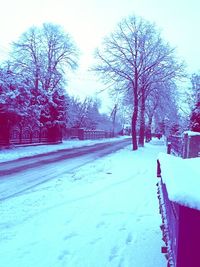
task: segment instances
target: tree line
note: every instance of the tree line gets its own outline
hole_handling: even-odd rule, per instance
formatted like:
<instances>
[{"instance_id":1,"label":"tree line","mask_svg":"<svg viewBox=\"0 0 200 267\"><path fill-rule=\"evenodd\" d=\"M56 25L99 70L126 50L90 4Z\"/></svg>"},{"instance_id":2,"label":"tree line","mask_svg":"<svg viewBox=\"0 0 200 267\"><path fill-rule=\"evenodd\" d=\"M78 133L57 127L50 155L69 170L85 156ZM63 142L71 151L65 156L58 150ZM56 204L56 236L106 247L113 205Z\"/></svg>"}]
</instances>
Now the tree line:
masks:
<instances>
[{"instance_id":1,"label":"tree line","mask_svg":"<svg viewBox=\"0 0 200 267\"><path fill-rule=\"evenodd\" d=\"M78 67L78 60L79 54L77 48L69 34L65 33L61 26L49 23L45 23L40 27L32 27L22 34L17 42L13 42L10 57L8 61L2 63L0 69L0 113L6 112L11 114L10 120L15 120L21 117L30 119L40 125L44 125L48 127L69 127L95 129L102 125L103 119L108 129L112 123L109 116L103 115L99 113L100 105L100 100L96 98L88 97L82 100L77 97L69 96L66 89L67 85L67 73L74 70Z\"/></svg>"},{"instance_id":2,"label":"tree line","mask_svg":"<svg viewBox=\"0 0 200 267\"><path fill-rule=\"evenodd\" d=\"M103 128L107 127L115 131L115 124L131 123L132 141L133 150L137 150L138 146L144 146L145 134L151 131L153 123L159 131L164 132L168 130L178 131L181 123L183 127L199 131L199 102L200 74L194 74L190 77L191 87L181 97L179 85L183 79L188 79L184 62L177 57L176 52L162 37L160 31L156 25L140 17L131 16L122 20L111 34L105 38L102 44L95 52L96 64L90 69L100 76L115 101L110 115L100 114L100 99L88 97L82 101L67 94L67 73L78 68L78 50L70 35L64 32L61 26L45 22L41 27L32 27L22 34L18 41L13 43L10 60L3 62L0 69L0 113L4 109L12 113L31 118L38 123L52 127L56 125L63 127L70 127L95 129L99 127ZM187 108L181 113L180 101L187 101Z\"/></svg>"}]
</instances>

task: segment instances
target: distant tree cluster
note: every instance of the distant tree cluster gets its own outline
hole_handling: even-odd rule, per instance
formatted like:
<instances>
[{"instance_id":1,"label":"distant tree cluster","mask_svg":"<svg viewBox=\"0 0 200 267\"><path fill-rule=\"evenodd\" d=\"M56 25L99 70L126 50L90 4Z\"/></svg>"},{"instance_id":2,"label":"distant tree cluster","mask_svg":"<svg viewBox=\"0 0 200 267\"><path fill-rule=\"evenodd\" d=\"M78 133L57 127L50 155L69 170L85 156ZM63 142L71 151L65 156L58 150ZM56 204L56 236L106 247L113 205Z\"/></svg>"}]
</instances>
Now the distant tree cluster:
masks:
<instances>
[{"instance_id":1,"label":"distant tree cluster","mask_svg":"<svg viewBox=\"0 0 200 267\"><path fill-rule=\"evenodd\" d=\"M98 129L109 131L113 130L112 129L112 120L108 115L100 113L100 109L101 103L99 99L90 97L86 97L84 100L80 100L80 98L76 97L70 97L69 101L68 110L68 124L67 122L68 127L77 128L84 128L93 130Z\"/></svg>"},{"instance_id":2,"label":"distant tree cluster","mask_svg":"<svg viewBox=\"0 0 200 267\"><path fill-rule=\"evenodd\" d=\"M83 128L96 129L98 118L100 116L98 108L98 102L95 101L91 98L87 97L82 101L77 97L71 97L69 102L69 106L68 110L69 112L69 121L68 125L71 127L76 128Z\"/></svg>"}]
</instances>

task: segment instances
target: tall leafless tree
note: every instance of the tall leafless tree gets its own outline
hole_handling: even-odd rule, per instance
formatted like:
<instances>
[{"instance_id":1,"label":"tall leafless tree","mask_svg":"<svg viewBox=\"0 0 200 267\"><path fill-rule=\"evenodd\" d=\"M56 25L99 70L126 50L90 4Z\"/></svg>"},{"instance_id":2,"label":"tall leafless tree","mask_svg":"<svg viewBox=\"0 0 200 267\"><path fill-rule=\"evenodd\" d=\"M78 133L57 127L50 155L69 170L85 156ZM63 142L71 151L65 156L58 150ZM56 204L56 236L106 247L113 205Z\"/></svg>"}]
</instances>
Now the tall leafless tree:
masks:
<instances>
[{"instance_id":1,"label":"tall leafless tree","mask_svg":"<svg viewBox=\"0 0 200 267\"><path fill-rule=\"evenodd\" d=\"M141 120L144 120L145 100L148 93L152 87L152 83L156 82L157 77L163 81L168 79L169 77L174 78L179 73L182 68L182 65L178 63L174 55L174 50L164 41L162 39L158 30L155 25L139 17L132 16L119 23L115 32L105 39L102 48L96 51L96 56L99 61L94 68L95 71L100 74L105 83L111 86L115 85L116 90L120 91L125 96L129 95L133 104L132 118L131 122L132 128L132 138L133 150L137 150L137 129L136 127L138 118L139 106L141 107L140 113L141 115Z\"/></svg>"},{"instance_id":2,"label":"tall leafless tree","mask_svg":"<svg viewBox=\"0 0 200 267\"><path fill-rule=\"evenodd\" d=\"M76 98L72 96L69 100L69 104L68 109L69 113L68 124L69 127L77 128L96 129L100 120L102 119L101 115L99 111L100 105L100 101L96 98L87 97L83 100Z\"/></svg>"}]
</instances>

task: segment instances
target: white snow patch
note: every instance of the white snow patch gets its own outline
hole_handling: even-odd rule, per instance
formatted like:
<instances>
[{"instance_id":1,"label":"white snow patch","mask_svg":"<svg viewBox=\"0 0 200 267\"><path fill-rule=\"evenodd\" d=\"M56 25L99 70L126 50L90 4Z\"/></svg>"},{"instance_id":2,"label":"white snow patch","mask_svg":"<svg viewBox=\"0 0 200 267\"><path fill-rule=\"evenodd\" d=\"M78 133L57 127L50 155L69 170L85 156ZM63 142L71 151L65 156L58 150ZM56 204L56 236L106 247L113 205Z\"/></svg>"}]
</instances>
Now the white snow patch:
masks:
<instances>
[{"instance_id":1,"label":"white snow patch","mask_svg":"<svg viewBox=\"0 0 200 267\"><path fill-rule=\"evenodd\" d=\"M200 163L200 158L196 158L184 159L170 155L162 153L160 153L158 157L161 165L161 175L164 183L166 184L169 197L169 199L182 205L186 206L200 210L200 171L199 167Z\"/></svg>"}]
</instances>

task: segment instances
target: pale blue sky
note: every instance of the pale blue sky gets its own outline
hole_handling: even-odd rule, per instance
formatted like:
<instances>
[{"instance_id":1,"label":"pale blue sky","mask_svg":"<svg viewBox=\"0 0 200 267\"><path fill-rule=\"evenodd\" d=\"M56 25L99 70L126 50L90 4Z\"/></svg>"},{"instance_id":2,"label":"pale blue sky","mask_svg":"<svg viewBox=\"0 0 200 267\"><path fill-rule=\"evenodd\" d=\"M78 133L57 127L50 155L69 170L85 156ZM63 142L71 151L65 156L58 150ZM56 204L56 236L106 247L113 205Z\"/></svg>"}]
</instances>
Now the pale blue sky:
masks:
<instances>
[{"instance_id":1,"label":"pale blue sky","mask_svg":"<svg viewBox=\"0 0 200 267\"><path fill-rule=\"evenodd\" d=\"M73 82L69 83L71 92L77 90L82 94L90 93L96 89L101 88L101 85L96 83L91 75L86 74L87 69L93 62L92 54L94 49L101 43L103 37L111 32L122 18L133 14L141 16L155 23L161 28L164 38L173 46L177 47L177 51L179 56L187 62L189 71L196 72L200 70L200 0L102 0L9 0L0 0L1 11L0 22L0 55L7 51L9 43L16 40L20 34L27 30L31 25L38 25L44 22L51 22L59 24L63 26L66 32L70 33L82 53L80 64L80 68L76 75L71 75Z\"/></svg>"}]
</instances>

